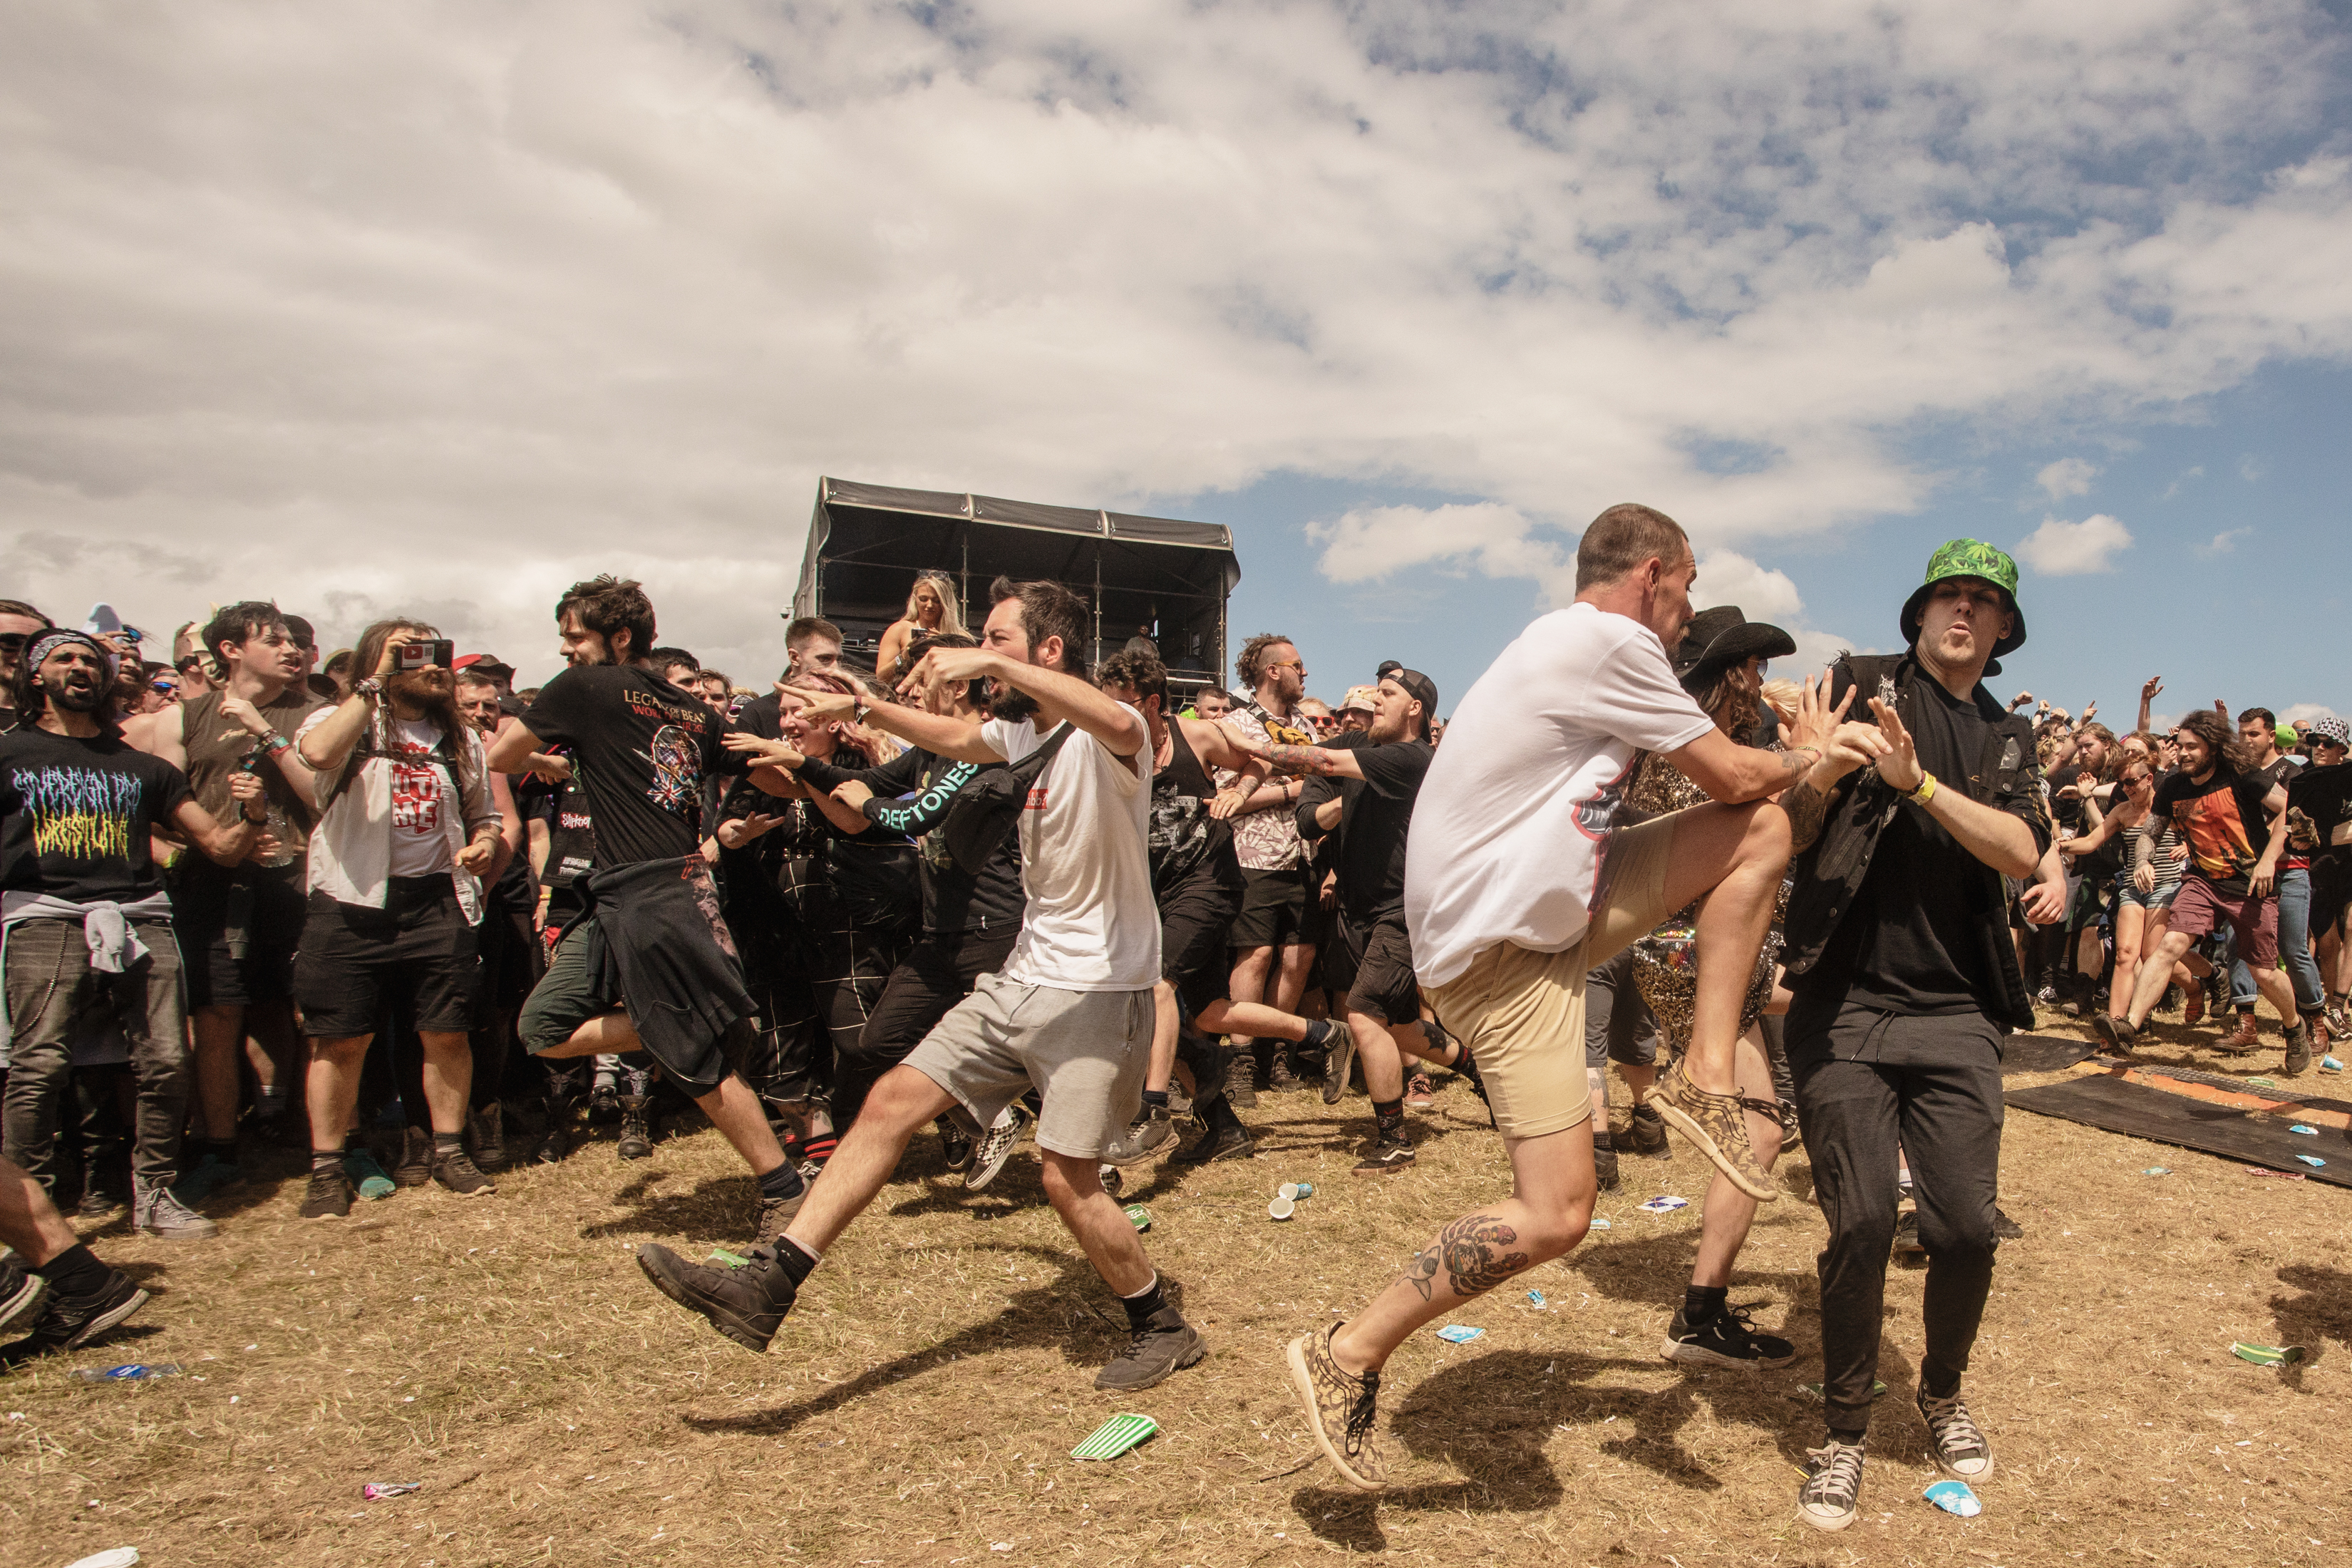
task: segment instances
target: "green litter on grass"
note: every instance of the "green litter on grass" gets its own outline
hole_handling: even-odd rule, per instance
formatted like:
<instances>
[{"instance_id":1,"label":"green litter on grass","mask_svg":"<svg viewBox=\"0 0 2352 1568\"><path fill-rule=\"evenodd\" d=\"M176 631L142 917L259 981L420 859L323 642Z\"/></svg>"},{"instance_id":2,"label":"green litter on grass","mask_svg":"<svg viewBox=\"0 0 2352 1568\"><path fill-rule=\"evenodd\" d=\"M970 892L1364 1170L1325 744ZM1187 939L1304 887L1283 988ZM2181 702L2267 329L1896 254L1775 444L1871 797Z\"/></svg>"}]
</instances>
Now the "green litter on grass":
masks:
<instances>
[{"instance_id":1,"label":"green litter on grass","mask_svg":"<svg viewBox=\"0 0 2352 1568\"><path fill-rule=\"evenodd\" d=\"M1157 1421L1147 1415L1133 1414L1116 1415L1096 1430L1070 1452L1072 1458L1083 1460L1105 1460L1117 1458L1131 1450L1159 1432Z\"/></svg>"}]
</instances>

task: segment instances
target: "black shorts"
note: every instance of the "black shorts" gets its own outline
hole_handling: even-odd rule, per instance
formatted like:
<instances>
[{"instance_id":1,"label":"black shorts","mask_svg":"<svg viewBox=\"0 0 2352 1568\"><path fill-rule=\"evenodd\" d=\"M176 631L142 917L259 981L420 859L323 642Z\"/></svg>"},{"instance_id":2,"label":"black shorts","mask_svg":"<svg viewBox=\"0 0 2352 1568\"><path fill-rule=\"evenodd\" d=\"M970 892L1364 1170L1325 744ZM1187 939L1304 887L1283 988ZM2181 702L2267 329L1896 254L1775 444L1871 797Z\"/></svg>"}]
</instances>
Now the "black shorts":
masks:
<instances>
[{"instance_id":1,"label":"black shorts","mask_svg":"<svg viewBox=\"0 0 2352 1568\"><path fill-rule=\"evenodd\" d=\"M1330 922L1332 940L1324 944L1328 990L1345 993L1348 1008L1392 1026L1411 1023L1420 1016L1419 987L1413 971L1410 941L1401 916L1380 919L1366 931L1343 916Z\"/></svg>"},{"instance_id":2,"label":"black shorts","mask_svg":"<svg viewBox=\"0 0 2352 1568\"><path fill-rule=\"evenodd\" d=\"M292 995L295 958L306 923L302 863L271 868L247 863L226 868L193 851L174 864L170 879L174 929L180 949L189 1007L237 1006L281 1001Z\"/></svg>"},{"instance_id":3,"label":"black shorts","mask_svg":"<svg viewBox=\"0 0 2352 1568\"><path fill-rule=\"evenodd\" d=\"M1630 946L1587 973L1584 1022L1587 1070L1601 1069L1612 1058L1622 1065L1655 1066L1660 1037L1655 1019L1634 982L1634 950Z\"/></svg>"},{"instance_id":4,"label":"black shorts","mask_svg":"<svg viewBox=\"0 0 2352 1568\"><path fill-rule=\"evenodd\" d=\"M2348 903L2352 903L2352 846L2337 846L2313 857L2309 873L2311 895L2308 921L2308 931L2315 938L2338 930Z\"/></svg>"},{"instance_id":5,"label":"black shorts","mask_svg":"<svg viewBox=\"0 0 2352 1568\"><path fill-rule=\"evenodd\" d=\"M1320 919L1319 903L1309 898L1303 867L1276 870L1243 869L1244 890L1239 915L1232 921L1229 947L1239 949L1312 945L1318 939Z\"/></svg>"},{"instance_id":6,"label":"black shorts","mask_svg":"<svg viewBox=\"0 0 2352 1568\"><path fill-rule=\"evenodd\" d=\"M1230 988L1229 936L1246 896L1245 872L1227 858L1208 862L1159 898L1162 929L1162 977L1176 987L1184 1016L1189 1019L1227 995Z\"/></svg>"},{"instance_id":7,"label":"black shorts","mask_svg":"<svg viewBox=\"0 0 2352 1568\"><path fill-rule=\"evenodd\" d=\"M302 1011L302 1033L309 1037L343 1038L372 1034L379 1028L389 1000L405 999L409 1023L420 1033L468 1033L481 971L476 930L465 919L448 876L390 879L383 909L341 903L320 890L312 893L294 976L294 995Z\"/></svg>"},{"instance_id":8,"label":"black shorts","mask_svg":"<svg viewBox=\"0 0 2352 1568\"><path fill-rule=\"evenodd\" d=\"M478 930L478 945L481 960L481 979L477 998L475 1027L489 1027L499 1016L519 1009L545 971L546 952L529 910L516 910L492 898L488 900L483 923Z\"/></svg>"}]
</instances>

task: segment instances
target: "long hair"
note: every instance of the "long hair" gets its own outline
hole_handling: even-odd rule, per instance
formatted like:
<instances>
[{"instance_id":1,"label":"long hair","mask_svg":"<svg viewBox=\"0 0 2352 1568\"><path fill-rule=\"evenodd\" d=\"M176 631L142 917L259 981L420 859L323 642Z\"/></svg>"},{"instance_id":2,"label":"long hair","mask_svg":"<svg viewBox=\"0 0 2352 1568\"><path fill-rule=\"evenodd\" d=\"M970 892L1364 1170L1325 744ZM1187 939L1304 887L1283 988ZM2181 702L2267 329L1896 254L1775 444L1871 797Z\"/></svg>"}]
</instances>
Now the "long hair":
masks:
<instances>
[{"instance_id":1,"label":"long hair","mask_svg":"<svg viewBox=\"0 0 2352 1568\"><path fill-rule=\"evenodd\" d=\"M2102 783L2113 783L2118 775L2123 754L2118 741L2113 731L2103 723L2093 722L2083 727L2081 733L2098 737L2103 742L2104 754L2100 765L2095 768L2084 768L2080 771L2094 772Z\"/></svg>"},{"instance_id":2,"label":"long hair","mask_svg":"<svg viewBox=\"0 0 2352 1568\"><path fill-rule=\"evenodd\" d=\"M47 694L39 683L31 656L31 644L40 634L30 639L11 679L11 692L19 728L33 729L47 707ZM100 700L90 715L97 721L102 736L120 739L121 731L121 687L119 679L100 681Z\"/></svg>"},{"instance_id":3,"label":"long hair","mask_svg":"<svg viewBox=\"0 0 2352 1568\"><path fill-rule=\"evenodd\" d=\"M427 716L436 721L450 739L457 759L457 776L462 791L472 787L478 752L467 745L467 738L477 734L457 705L455 675L448 693L437 700L423 703ZM353 655L352 668L372 674L378 667L392 631L412 628L436 639L440 634L432 625L415 617L394 617L373 622L362 634ZM392 732L393 707L389 694L376 704L372 720L373 750L382 755L397 750Z\"/></svg>"},{"instance_id":4,"label":"long hair","mask_svg":"<svg viewBox=\"0 0 2352 1568\"><path fill-rule=\"evenodd\" d=\"M1759 707L1764 683L1745 659L1722 666L1704 686L1692 692L1695 700L1722 732L1738 743L1747 744L1759 725L1761 717Z\"/></svg>"},{"instance_id":5,"label":"long hair","mask_svg":"<svg viewBox=\"0 0 2352 1568\"><path fill-rule=\"evenodd\" d=\"M870 731L862 733L875 735L875 743L869 744L865 738L848 733L850 726L845 725L835 731L835 758L834 766L860 771L876 767L896 756L896 750L884 751L890 744L889 738ZM863 698L866 695L856 683L845 676L811 671L793 677L783 683L786 689Z\"/></svg>"},{"instance_id":6,"label":"long hair","mask_svg":"<svg viewBox=\"0 0 2352 1568\"><path fill-rule=\"evenodd\" d=\"M2255 765L2252 752L2238 736L2237 732L2216 710L2193 710L2179 722L2179 729L2197 736L2211 752L2216 764L2234 773L2242 774L2252 771Z\"/></svg>"},{"instance_id":7,"label":"long hair","mask_svg":"<svg viewBox=\"0 0 2352 1568\"><path fill-rule=\"evenodd\" d=\"M932 630L945 635L959 636L969 635L962 619L958 594L953 581L945 571L928 570L919 573L910 590L903 618L919 630ZM923 628L918 616L915 590L928 583L934 586L942 605L942 618L939 628Z\"/></svg>"}]
</instances>

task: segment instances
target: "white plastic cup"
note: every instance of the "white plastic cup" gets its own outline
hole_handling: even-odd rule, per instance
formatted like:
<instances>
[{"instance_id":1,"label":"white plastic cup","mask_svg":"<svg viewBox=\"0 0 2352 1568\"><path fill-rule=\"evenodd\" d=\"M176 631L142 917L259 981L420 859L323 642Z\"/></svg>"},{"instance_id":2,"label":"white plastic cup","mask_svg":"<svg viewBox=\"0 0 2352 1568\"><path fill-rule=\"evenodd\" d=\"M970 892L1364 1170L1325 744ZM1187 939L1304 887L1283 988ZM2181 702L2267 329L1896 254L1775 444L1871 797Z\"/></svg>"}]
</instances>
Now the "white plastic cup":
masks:
<instances>
[{"instance_id":1,"label":"white plastic cup","mask_svg":"<svg viewBox=\"0 0 2352 1568\"><path fill-rule=\"evenodd\" d=\"M1296 1211L1295 1200L1287 1195L1277 1195L1268 1205L1269 1217L1277 1221L1286 1221L1292 1218Z\"/></svg>"},{"instance_id":2,"label":"white plastic cup","mask_svg":"<svg viewBox=\"0 0 2352 1568\"><path fill-rule=\"evenodd\" d=\"M1293 1201L1311 1195L1314 1189L1310 1184L1299 1183L1284 1183L1278 1189L1278 1194L1280 1198Z\"/></svg>"}]
</instances>

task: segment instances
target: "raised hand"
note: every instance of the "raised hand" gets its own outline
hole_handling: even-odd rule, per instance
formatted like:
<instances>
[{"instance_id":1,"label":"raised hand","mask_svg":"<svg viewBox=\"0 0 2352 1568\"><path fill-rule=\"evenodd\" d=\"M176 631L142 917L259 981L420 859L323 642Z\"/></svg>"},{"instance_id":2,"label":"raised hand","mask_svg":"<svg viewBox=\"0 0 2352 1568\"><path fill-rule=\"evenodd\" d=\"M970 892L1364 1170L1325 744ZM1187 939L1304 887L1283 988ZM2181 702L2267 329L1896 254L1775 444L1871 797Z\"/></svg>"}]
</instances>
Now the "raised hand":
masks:
<instances>
[{"instance_id":1,"label":"raised hand","mask_svg":"<svg viewBox=\"0 0 2352 1568\"><path fill-rule=\"evenodd\" d=\"M779 740L769 740L740 730L726 731L721 737L722 745L731 752L758 758L763 762L791 771L796 771L805 761L804 756L787 743Z\"/></svg>"},{"instance_id":2,"label":"raised hand","mask_svg":"<svg viewBox=\"0 0 2352 1568\"><path fill-rule=\"evenodd\" d=\"M1789 750L1797 750L1809 745L1826 752L1832 733L1838 730L1859 689L1851 687L1833 708L1826 701L1829 684L1825 677L1808 675L1801 688L1796 715L1790 723Z\"/></svg>"},{"instance_id":3,"label":"raised hand","mask_svg":"<svg viewBox=\"0 0 2352 1568\"><path fill-rule=\"evenodd\" d=\"M2160 676L2152 676L2143 684L2142 696L2143 702L2152 702L2164 689Z\"/></svg>"},{"instance_id":4,"label":"raised hand","mask_svg":"<svg viewBox=\"0 0 2352 1568\"><path fill-rule=\"evenodd\" d=\"M812 691L801 694L795 688L795 694L804 696L804 704L800 714L804 722L814 725L830 722L855 722L857 700L847 694Z\"/></svg>"},{"instance_id":5,"label":"raised hand","mask_svg":"<svg viewBox=\"0 0 2352 1568\"><path fill-rule=\"evenodd\" d=\"M1889 749L1878 758L1879 775L1891 786L1906 795L1918 788L1924 773L1916 753L1916 742L1893 706L1874 696L1869 704Z\"/></svg>"}]
</instances>

